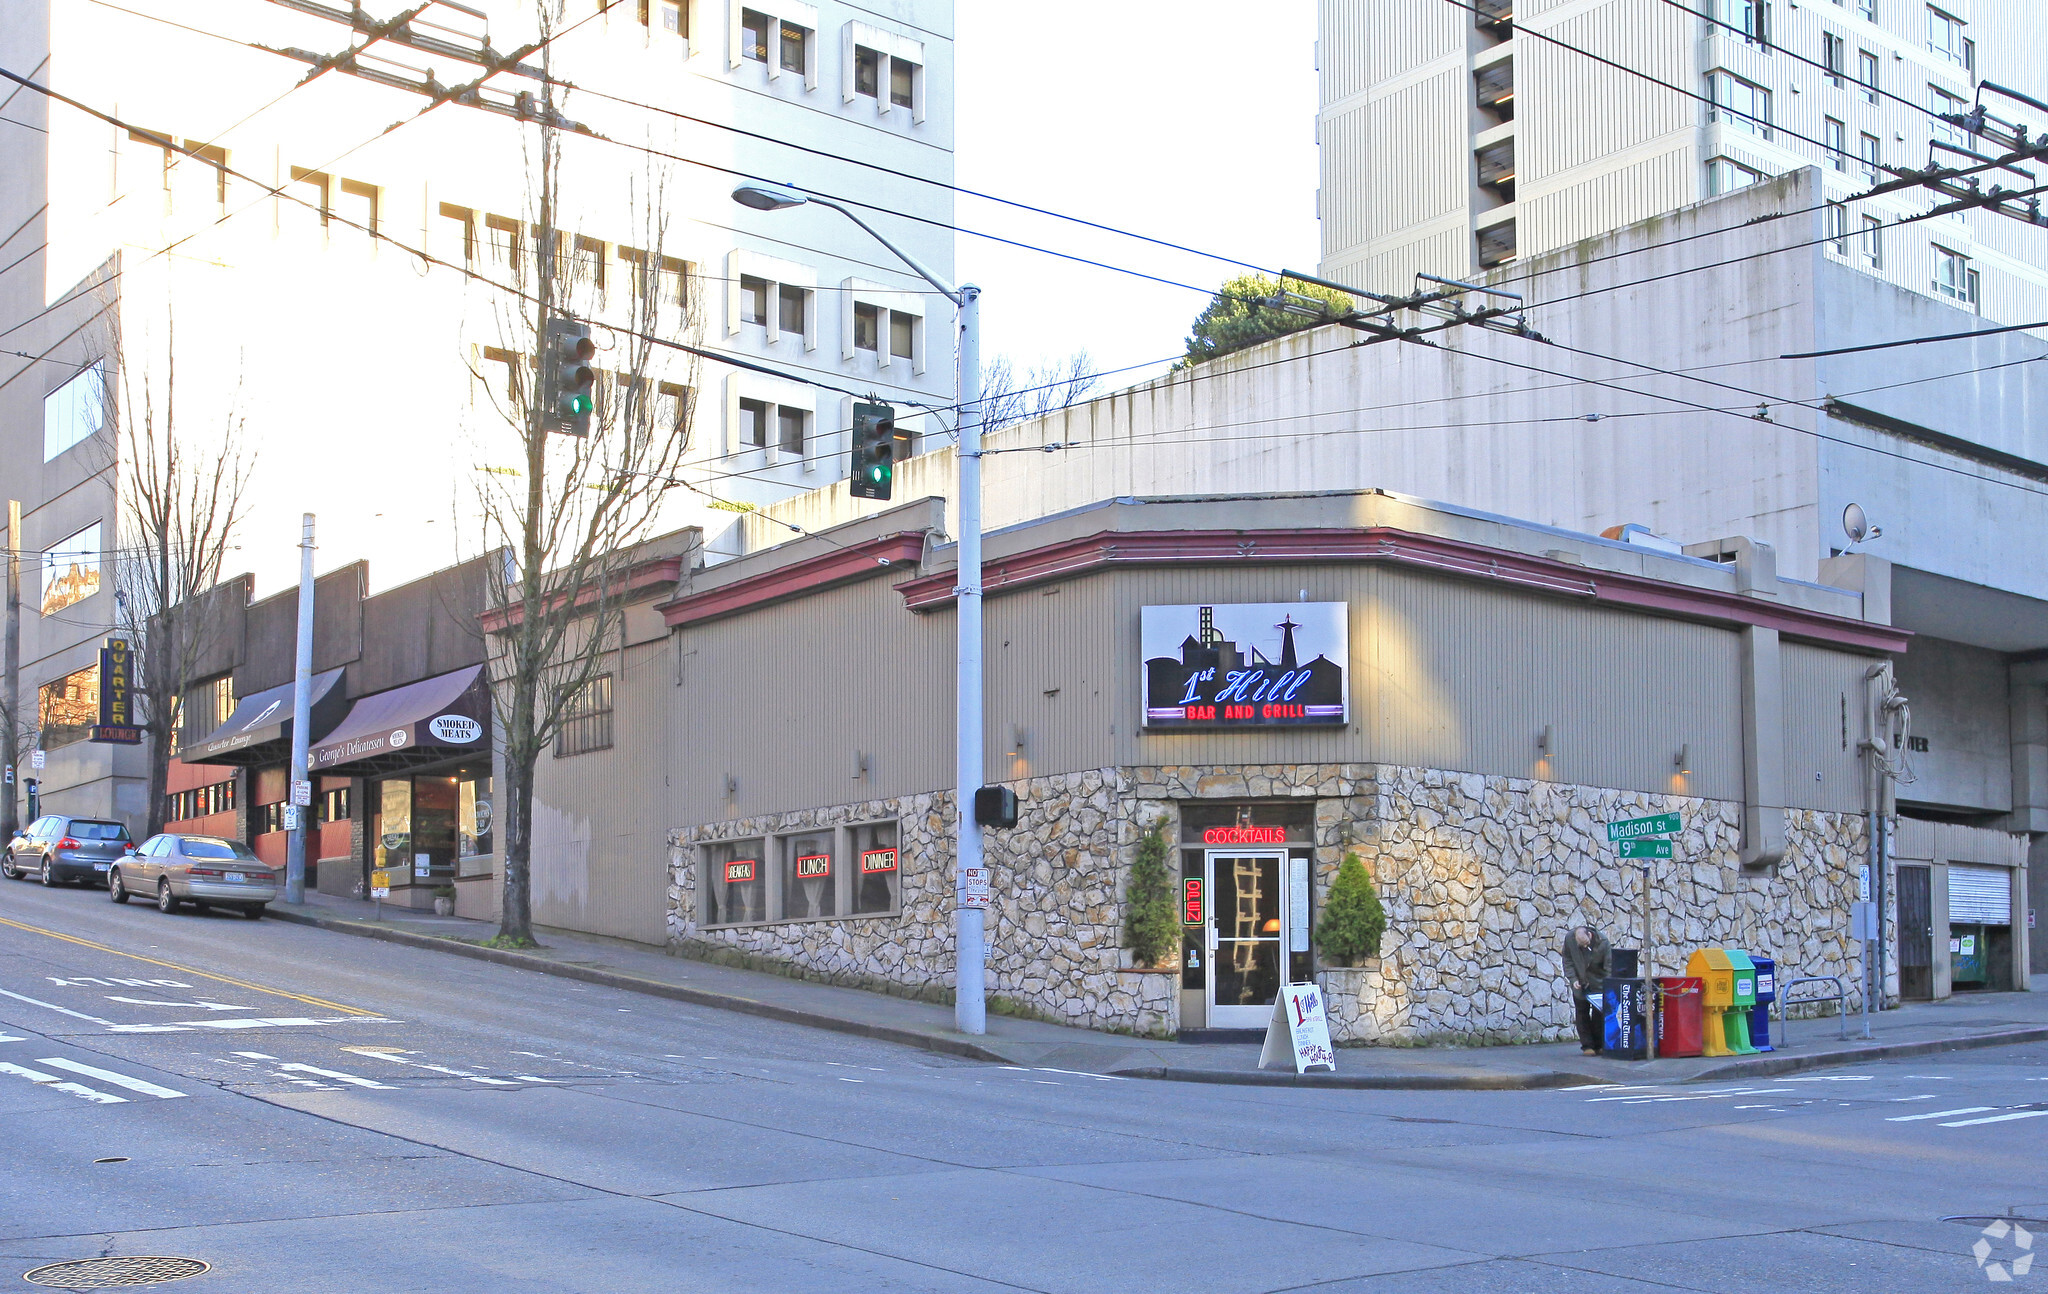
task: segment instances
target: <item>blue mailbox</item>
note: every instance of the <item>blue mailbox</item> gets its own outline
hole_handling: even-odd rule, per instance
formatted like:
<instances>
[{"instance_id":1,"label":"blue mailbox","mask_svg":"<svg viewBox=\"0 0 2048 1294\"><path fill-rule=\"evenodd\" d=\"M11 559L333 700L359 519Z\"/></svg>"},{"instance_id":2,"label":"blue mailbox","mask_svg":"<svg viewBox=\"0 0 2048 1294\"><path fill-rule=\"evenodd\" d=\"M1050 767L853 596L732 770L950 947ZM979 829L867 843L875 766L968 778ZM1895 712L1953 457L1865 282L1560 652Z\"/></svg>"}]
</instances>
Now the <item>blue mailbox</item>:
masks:
<instances>
[{"instance_id":1,"label":"blue mailbox","mask_svg":"<svg viewBox=\"0 0 2048 1294\"><path fill-rule=\"evenodd\" d=\"M1755 968L1755 1004L1750 1010L1749 1032L1751 1044L1760 1052L1774 1051L1770 1036L1770 1009L1776 999L1775 986L1775 958L1752 953L1751 960Z\"/></svg>"}]
</instances>

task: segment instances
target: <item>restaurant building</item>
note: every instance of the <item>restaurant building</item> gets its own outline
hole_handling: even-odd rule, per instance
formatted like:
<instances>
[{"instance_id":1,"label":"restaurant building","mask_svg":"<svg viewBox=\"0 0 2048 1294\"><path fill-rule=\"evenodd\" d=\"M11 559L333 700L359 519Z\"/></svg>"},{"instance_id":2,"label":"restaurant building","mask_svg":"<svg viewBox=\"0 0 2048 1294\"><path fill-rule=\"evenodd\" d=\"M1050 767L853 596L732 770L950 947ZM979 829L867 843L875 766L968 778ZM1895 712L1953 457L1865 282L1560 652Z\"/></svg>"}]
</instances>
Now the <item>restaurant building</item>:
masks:
<instances>
[{"instance_id":1,"label":"restaurant building","mask_svg":"<svg viewBox=\"0 0 2048 1294\"><path fill-rule=\"evenodd\" d=\"M986 542L987 769L1020 800L1017 826L989 832L988 994L996 1009L1145 1034L1262 1026L1281 980L1324 979L1339 1040L1522 1039L1570 1034L1558 945L1571 925L1590 922L1626 948L1642 943L1642 873L1605 840L1605 822L1667 811L1682 815L1672 860L1650 867L1653 967L1673 975L1690 949L1724 944L1776 955L1783 975L1858 975L1849 917L1870 865L1875 781L1865 750L1880 665L1909 644L1866 587L1866 557L1832 558L1820 584L1778 577L1771 548L1736 536L1669 552L1366 490L1314 495L1115 499L989 533ZM536 794L535 915L539 922L664 944L675 951L911 996L944 999L953 978L953 557L939 500L925 500L710 567L686 558L672 593L642 597L606 678L604 737L542 760ZM1177 965L1136 967L1124 947L1125 889L1137 840L1156 822L1176 845L1184 894L1197 895ZM1332 878L1347 853L1369 868L1390 919L1379 957L1352 969L1327 966L1314 927Z\"/></svg>"},{"instance_id":2,"label":"restaurant building","mask_svg":"<svg viewBox=\"0 0 2048 1294\"><path fill-rule=\"evenodd\" d=\"M368 563L357 562L316 579L309 755L313 786L307 884L323 894L364 894L371 869L390 869L393 902L429 907L435 890L452 885L464 915L487 916L495 911L492 722L481 630L476 626L485 596L484 558L375 594L367 594ZM169 774L172 809L165 829L225 835L248 841L264 861L282 868L286 856L298 590L259 600L214 596L230 619L207 660L184 690L182 740ZM222 588L248 588L244 579Z\"/></svg>"}]
</instances>

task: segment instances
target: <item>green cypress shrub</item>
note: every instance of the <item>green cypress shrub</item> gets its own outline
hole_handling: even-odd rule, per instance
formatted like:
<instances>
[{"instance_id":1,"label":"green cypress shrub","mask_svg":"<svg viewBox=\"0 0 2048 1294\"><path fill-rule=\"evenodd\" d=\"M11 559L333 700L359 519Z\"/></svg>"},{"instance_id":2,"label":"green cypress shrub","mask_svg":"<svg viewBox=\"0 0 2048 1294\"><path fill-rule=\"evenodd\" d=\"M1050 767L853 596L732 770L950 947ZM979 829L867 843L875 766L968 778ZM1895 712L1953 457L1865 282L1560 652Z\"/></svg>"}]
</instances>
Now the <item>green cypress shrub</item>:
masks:
<instances>
[{"instance_id":1,"label":"green cypress shrub","mask_svg":"<svg viewBox=\"0 0 2048 1294\"><path fill-rule=\"evenodd\" d=\"M1385 911L1373 883L1362 862L1356 854L1347 853L1332 884L1316 929L1317 944L1324 957L1337 964L1354 965L1359 959L1377 957L1387 923Z\"/></svg>"},{"instance_id":2,"label":"green cypress shrub","mask_svg":"<svg viewBox=\"0 0 2048 1294\"><path fill-rule=\"evenodd\" d=\"M1156 822L1137 844L1126 888L1124 943L1140 966L1157 966L1171 960L1178 950L1180 927L1175 880L1169 868L1170 850L1165 839L1163 822Z\"/></svg>"}]
</instances>

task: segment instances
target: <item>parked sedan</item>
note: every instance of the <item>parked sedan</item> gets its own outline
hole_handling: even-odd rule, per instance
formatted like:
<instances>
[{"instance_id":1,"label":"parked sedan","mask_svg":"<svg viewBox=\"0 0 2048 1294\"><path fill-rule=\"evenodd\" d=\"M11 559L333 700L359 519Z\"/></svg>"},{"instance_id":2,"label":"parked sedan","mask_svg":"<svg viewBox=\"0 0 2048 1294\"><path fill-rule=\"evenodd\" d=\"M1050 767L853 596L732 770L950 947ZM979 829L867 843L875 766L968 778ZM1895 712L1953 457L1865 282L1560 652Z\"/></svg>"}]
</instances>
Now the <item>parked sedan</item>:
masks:
<instances>
[{"instance_id":1,"label":"parked sedan","mask_svg":"<svg viewBox=\"0 0 2048 1294\"><path fill-rule=\"evenodd\" d=\"M266 904L277 897L276 874L245 844L219 837L165 833L151 837L135 854L115 865L108 882L111 900L124 904L131 896L153 897L160 912L171 914L189 901L199 908L218 907L238 910L251 919L262 917Z\"/></svg>"},{"instance_id":2,"label":"parked sedan","mask_svg":"<svg viewBox=\"0 0 2048 1294\"><path fill-rule=\"evenodd\" d=\"M134 854L135 847L124 823L63 815L46 815L35 820L9 844L4 857L0 857L0 874L11 880L34 874L46 887L68 880L97 885L103 883L114 864Z\"/></svg>"}]
</instances>

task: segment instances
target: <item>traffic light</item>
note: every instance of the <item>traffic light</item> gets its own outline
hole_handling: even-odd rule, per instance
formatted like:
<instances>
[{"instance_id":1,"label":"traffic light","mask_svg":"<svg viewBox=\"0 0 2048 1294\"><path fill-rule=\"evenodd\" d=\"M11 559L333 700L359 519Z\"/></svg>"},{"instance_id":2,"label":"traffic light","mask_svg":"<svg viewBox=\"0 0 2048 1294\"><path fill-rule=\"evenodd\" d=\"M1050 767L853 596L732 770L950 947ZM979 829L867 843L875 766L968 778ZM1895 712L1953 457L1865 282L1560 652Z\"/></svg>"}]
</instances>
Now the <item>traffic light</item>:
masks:
<instances>
[{"instance_id":1,"label":"traffic light","mask_svg":"<svg viewBox=\"0 0 2048 1294\"><path fill-rule=\"evenodd\" d=\"M850 491L853 497L888 501L892 496L894 462L899 444L892 405L857 403L853 407L853 419L850 476Z\"/></svg>"},{"instance_id":2,"label":"traffic light","mask_svg":"<svg viewBox=\"0 0 2048 1294\"><path fill-rule=\"evenodd\" d=\"M569 318L554 318L547 322L540 373L540 398L537 411L543 430L587 437L595 404L595 371L589 366L597 351L587 326Z\"/></svg>"}]
</instances>

